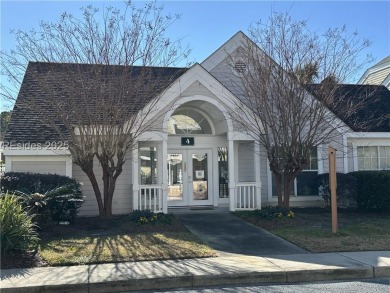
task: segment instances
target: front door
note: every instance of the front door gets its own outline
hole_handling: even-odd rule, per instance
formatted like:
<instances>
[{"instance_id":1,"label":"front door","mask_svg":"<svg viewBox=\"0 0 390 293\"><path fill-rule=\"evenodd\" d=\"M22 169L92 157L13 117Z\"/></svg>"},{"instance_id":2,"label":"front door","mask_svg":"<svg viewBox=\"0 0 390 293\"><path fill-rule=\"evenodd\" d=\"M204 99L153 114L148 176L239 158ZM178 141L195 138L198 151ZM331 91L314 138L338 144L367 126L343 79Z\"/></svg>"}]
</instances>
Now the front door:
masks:
<instances>
[{"instance_id":1,"label":"front door","mask_svg":"<svg viewBox=\"0 0 390 293\"><path fill-rule=\"evenodd\" d=\"M169 150L167 158L168 184L168 206L183 206L206 205L212 205L212 185L212 156L210 150L200 149L195 150Z\"/></svg>"}]
</instances>

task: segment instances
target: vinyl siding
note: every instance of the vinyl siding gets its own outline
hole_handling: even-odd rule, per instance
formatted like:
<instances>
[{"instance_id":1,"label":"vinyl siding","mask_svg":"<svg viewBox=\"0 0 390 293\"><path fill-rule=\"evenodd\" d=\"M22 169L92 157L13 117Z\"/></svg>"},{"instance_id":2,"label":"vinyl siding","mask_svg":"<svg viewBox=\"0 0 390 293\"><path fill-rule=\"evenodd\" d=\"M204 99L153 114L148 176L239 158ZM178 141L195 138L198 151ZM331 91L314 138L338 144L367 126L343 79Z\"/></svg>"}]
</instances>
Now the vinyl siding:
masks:
<instances>
[{"instance_id":1,"label":"vinyl siding","mask_svg":"<svg viewBox=\"0 0 390 293\"><path fill-rule=\"evenodd\" d=\"M115 191L113 199L113 214L122 214L129 213L132 209L132 184L131 167L132 165L131 160L128 160L123 167L123 171L117 179ZM92 185L87 175L83 172L79 166L73 164L73 177L82 183L82 190L85 197L84 202L80 210L80 216L95 216L99 214L98 209L96 198L93 189ZM95 175L97 180L100 185L100 189L102 190L102 171L97 160L96 159L94 163L94 167Z\"/></svg>"},{"instance_id":2,"label":"vinyl siding","mask_svg":"<svg viewBox=\"0 0 390 293\"><path fill-rule=\"evenodd\" d=\"M267 204L268 202L268 171L267 171L269 167L268 163L267 154L265 148L262 146L260 146L260 162L261 190L262 200L262 204Z\"/></svg>"},{"instance_id":3,"label":"vinyl siding","mask_svg":"<svg viewBox=\"0 0 390 293\"><path fill-rule=\"evenodd\" d=\"M232 64L234 59L241 55L238 48L232 55L232 57L227 57L214 68L212 69L210 73L237 97L243 100L245 96L243 90L242 82L239 76L233 72Z\"/></svg>"},{"instance_id":4,"label":"vinyl siding","mask_svg":"<svg viewBox=\"0 0 390 293\"><path fill-rule=\"evenodd\" d=\"M383 69L375 72L368 75L366 79L364 80L363 84L367 84L378 85L382 84L385 79L389 76L390 72L390 68L385 68Z\"/></svg>"},{"instance_id":5,"label":"vinyl siding","mask_svg":"<svg viewBox=\"0 0 390 293\"><path fill-rule=\"evenodd\" d=\"M337 136L339 137L335 137L329 145L336 149L336 172L344 173L344 156L348 156L348 153L344 154L344 149L342 135ZM328 147L324 145L322 152L323 172L324 173L328 173L329 171L329 162Z\"/></svg>"},{"instance_id":6,"label":"vinyl siding","mask_svg":"<svg viewBox=\"0 0 390 293\"><path fill-rule=\"evenodd\" d=\"M199 82L195 82L192 84L185 90L181 93L181 96L186 96L201 95L211 97L215 99L218 99L212 92L207 89L204 85Z\"/></svg>"},{"instance_id":7,"label":"vinyl siding","mask_svg":"<svg viewBox=\"0 0 390 293\"><path fill-rule=\"evenodd\" d=\"M254 164L255 160L254 155L254 143L252 142L246 142L244 143L240 143L238 147L238 178L239 182L255 182L255 173Z\"/></svg>"}]
</instances>

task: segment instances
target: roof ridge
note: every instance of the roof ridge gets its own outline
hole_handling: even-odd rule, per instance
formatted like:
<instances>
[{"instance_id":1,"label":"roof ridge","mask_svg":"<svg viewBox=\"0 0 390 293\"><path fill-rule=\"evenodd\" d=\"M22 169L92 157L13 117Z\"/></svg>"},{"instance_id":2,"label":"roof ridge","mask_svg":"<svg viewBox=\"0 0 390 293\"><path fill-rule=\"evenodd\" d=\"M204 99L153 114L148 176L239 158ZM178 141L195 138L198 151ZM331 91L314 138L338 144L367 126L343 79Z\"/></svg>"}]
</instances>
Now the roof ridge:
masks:
<instances>
[{"instance_id":1,"label":"roof ridge","mask_svg":"<svg viewBox=\"0 0 390 293\"><path fill-rule=\"evenodd\" d=\"M74 66L78 65L83 66L102 66L119 67L123 67L127 66L135 68L150 68L163 69L161 68L168 69L187 69L190 67L186 67L166 66L148 66L134 65L114 64L110 64L90 63L84 63L64 62L56 62L36 61L29 61L29 63L33 64L54 65L67 65Z\"/></svg>"}]
</instances>

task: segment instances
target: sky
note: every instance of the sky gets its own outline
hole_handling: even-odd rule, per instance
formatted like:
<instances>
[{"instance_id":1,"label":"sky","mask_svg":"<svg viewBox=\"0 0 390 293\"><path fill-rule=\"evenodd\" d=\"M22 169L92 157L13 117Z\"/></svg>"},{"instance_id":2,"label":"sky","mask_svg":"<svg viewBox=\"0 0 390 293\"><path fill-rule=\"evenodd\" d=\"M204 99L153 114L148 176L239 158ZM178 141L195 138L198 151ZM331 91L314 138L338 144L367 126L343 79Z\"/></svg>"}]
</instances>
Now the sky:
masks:
<instances>
[{"instance_id":1,"label":"sky","mask_svg":"<svg viewBox=\"0 0 390 293\"><path fill-rule=\"evenodd\" d=\"M250 24L262 20L267 20L272 11L287 12L294 18L298 20L307 20L310 29L321 33L330 27L338 27L345 25L349 33L357 31L361 37L370 39L372 44L366 53L372 53L376 63L390 54L390 0L385 1L156 1L164 6L164 13L181 14L181 19L170 28L169 35L175 38L182 38L183 43L188 44L192 50L189 61L200 63L239 30L246 33ZM119 1L36 1L0 0L1 18L1 41L0 46L1 50L10 50L15 44L9 29L19 29L27 31L33 28L38 28L40 21L56 21L65 10L75 16L80 15L80 8L92 3L95 7L102 8L109 6L121 6L123 2ZM143 1L135 1L136 5L142 5ZM360 75L356 76L356 82L364 72L363 70ZM0 108L4 109L6 107L3 103Z\"/></svg>"}]
</instances>

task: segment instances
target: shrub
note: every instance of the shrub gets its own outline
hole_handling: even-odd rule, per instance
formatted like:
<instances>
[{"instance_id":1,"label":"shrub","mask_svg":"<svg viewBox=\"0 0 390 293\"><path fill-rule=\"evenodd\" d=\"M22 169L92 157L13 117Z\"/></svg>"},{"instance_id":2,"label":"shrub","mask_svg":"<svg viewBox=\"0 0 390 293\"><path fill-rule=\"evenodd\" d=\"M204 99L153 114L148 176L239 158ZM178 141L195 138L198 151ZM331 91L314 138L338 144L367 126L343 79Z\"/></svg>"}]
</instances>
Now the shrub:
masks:
<instances>
[{"instance_id":1,"label":"shrub","mask_svg":"<svg viewBox=\"0 0 390 293\"><path fill-rule=\"evenodd\" d=\"M345 205L346 201L354 200L356 192L356 178L352 175L350 173L346 174L342 173L336 173L337 187L337 203L339 207ZM331 206L330 199L329 174L330 173L318 174L319 195L323 197L326 206Z\"/></svg>"},{"instance_id":2,"label":"shrub","mask_svg":"<svg viewBox=\"0 0 390 293\"><path fill-rule=\"evenodd\" d=\"M0 196L0 224L1 244L2 254L3 254L10 250L23 250L36 245L39 240L35 225L32 221L31 217L23 207L17 196L4 194Z\"/></svg>"},{"instance_id":3,"label":"shrub","mask_svg":"<svg viewBox=\"0 0 390 293\"><path fill-rule=\"evenodd\" d=\"M28 207L32 208L32 205L41 205L41 209L34 207L36 213L45 212L44 205L48 205L52 219L58 222L62 221L73 222L83 201L83 197L80 184L74 179L68 177L55 174L46 174L17 172L7 172L1 180L3 190L10 192L19 194L25 197L24 201ZM41 215L43 222L45 219L44 215Z\"/></svg>"},{"instance_id":4,"label":"shrub","mask_svg":"<svg viewBox=\"0 0 390 293\"><path fill-rule=\"evenodd\" d=\"M14 193L20 198L23 205L29 212L32 217L33 222L40 228L44 228L47 224L50 217L50 210L48 204L48 197L39 193L27 194L18 191Z\"/></svg>"},{"instance_id":5,"label":"shrub","mask_svg":"<svg viewBox=\"0 0 390 293\"><path fill-rule=\"evenodd\" d=\"M349 173L356 178L357 182L356 199L358 209L367 210L381 210L381 211L390 209L390 171L357 171Z\"/></svg>"},{"instance_id":6,"label":"shrub","mask_svg":"<svg viewBox=\"0 0 390 293\"><path fill-rule=\"evenodd\" d=\"M146 224L161 223L165 224L169 224L172 222L173 216L173 215L166 214L162 213L155 213L149 210L133 210L130 214L130 220L136 223Z\"/></svg>"},{"instance_id":7,"label":"shrub","mask_svg":"<svg viewBox=\"0 0 390 293\"><path fill-rule=\"evenodd\" d=\"M243 216L247 216L251 217L253 216L264 219L268 220L282 218L294 218L295 216L294 212L290 209L280 207L276 206L275 207L271 206L266 206L260 210L246 211L241 211L235 212Z\"/></svg>"}]
</instances>

